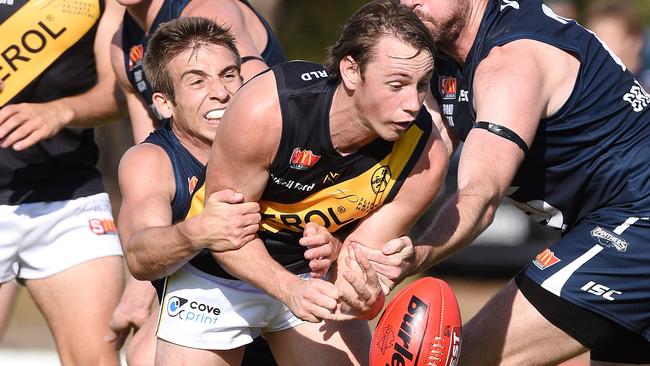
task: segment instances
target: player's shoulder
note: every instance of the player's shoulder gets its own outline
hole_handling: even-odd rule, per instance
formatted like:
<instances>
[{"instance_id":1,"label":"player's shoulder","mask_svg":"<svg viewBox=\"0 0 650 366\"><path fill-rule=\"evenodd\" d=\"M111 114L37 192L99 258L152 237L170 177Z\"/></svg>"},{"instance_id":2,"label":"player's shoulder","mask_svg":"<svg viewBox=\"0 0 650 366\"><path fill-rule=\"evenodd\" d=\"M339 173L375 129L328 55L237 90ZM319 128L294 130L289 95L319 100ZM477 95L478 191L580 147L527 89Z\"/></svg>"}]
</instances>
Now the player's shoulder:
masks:
<instances>
[{"instance_id":1,"label":"player's shoulder","mask_svg":"<svg viewBox=\"0 0 650 366\"><path fill-rule=\"evenodd\" d=\"M167 166L171 166L171 161L164 149L160 146L152 143L145 142L133 146L126 151L120 160L119 170L124 170L122 169L142 171L148 170L152 167L156 167L152 170L155 170Z\"/></svg>"},{"instance_id":2,"label":"player's shoulder","mask_svg":"<svg viewBox=\"0 0 650 366\"><path fill-rule=\"evenodd\" d=\"M237 0L193 0L183 9L182 14L184 16L200 16L211 17L221 19L228 19L234 17L241 18L241 11L237 4Z\"/></svg>"}]
</instances>

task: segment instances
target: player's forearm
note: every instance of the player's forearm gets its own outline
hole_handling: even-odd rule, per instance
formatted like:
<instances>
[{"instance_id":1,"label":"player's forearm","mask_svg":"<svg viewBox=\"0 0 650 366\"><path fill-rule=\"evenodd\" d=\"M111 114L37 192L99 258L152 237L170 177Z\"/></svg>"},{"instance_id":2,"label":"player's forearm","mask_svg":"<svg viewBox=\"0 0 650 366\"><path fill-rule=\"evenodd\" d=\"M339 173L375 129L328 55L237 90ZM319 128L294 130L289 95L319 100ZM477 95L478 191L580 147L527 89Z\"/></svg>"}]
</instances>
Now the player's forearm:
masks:
<instances>
[{"instance_id":1,"label":"player's forearm","mask_svg":"<svg viewBox=\"0 0 650 366\"><path fill-rule=\"evenodd\" d=\"M285 303L290 288L295 281L301 281L298 277L287 270L271 257L263 243L258 237L239 249L225 252L213 252L214 259L231 275L249 283L273 297Z\"/></svg>"},{"instance_id":2,"label":"player's forearm","mask_svg":"<svg viewBox=\"0 0 650 366\"><path fill-rule=\"evenodd\" d=\"M122 116L126 109L123 94L114 82L103 81L86 92L75 96L63 98L56 101L60 108L63 122L65 127L78 128L91 128L114 120Z\"/></svg>"},{"instance_id":3,"label":"player's forearm","mask_svg":"<svg viewBox=\"0 0 650 366\"><path fill-rule=\"evenodd\" d=\"M496 198L483 195L459 191L448 199L436 216L433 222L419 239L415 245L417 268L415 274L423 271L460 250L470 243L491 224L498 202Z\"/></svg>"},{"instance_id":4,"label":"player's forearm","mask_svg":"<svg viewBox=\"0 0 650 366\"><path fill-rule=\"evenodd\" d=\"M197 254L203 248L191 239L184 229L185 221L168 227L157 227L149 228L133 235L124 247L126 260L129 268L134 277L139 280L153 280L161 278L174 272Z\"/></svg>"},{"instance_id":5,"label":"player's forearm","mask_svg":"<svg viewBox=\"0 0 650 366\"><path fill-rule=\"evenodd\" d=\"M156 292L150 281L143 281L135 279L134 277L127 274L126 285L123 292L121 302L128 302L131 308L150 308L156 296Z\"/></svg>"}]
</instances>

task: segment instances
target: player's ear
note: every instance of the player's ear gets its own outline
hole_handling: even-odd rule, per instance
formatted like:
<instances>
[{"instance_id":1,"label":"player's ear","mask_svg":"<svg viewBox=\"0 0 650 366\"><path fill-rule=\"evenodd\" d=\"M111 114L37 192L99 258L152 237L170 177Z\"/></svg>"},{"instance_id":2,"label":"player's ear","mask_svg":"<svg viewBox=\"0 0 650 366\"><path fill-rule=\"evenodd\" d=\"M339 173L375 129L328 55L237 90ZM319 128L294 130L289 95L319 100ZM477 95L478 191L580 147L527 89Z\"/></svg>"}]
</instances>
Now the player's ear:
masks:
<instances>
[{"instance_id":1,"label":"player's ear","mask_svg":"<svg viewBox=\"0 0 650 366\"><path fill-rule=\"evenodd\" d=\"M162 117L166 119L172 117L172 101L166 96L163 93L155 92L152 97L153 103L156 109Z\"/></svg>"},{"instance_id":2,"label":"player's ear","mask_svg":"<svg viewBox=\"0 0 650 366\"><path fill-rule=\"evenodd\" d=\"M349 55L342 58L339 64L339 70L341 75L341 79L345 87L351 90L355 90L357 86L361 79L361 74L359 66L352 56Z\"/></svg>"}]
</instances>

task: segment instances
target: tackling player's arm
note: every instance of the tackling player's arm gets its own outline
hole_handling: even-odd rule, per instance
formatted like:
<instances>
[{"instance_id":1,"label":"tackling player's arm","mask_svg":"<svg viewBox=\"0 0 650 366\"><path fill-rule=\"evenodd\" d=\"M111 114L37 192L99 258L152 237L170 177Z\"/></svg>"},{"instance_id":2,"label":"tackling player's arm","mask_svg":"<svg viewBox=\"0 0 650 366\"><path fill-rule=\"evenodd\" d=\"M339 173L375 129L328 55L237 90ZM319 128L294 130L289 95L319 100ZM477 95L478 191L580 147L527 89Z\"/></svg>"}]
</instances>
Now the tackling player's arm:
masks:
<instances>
[{"instance_id":1,"label":"tackling player's arm","mask_svg":"<svg viewBox=\"0 0 650 366\"><path fill-rule=\"evenodd\" d=\"M393 238L408 234L414 224L431 203L439 191L444 181L448 165L448 150L435 127L424 151L392 201L380 207L364 218L344 241L344 247L340 254L337 270L345 276L346 281L341 281L340 276L336 277L336 283L342 291L342 298L365 318L373 318L382 307L372 307L374 297L372 288L365 292L367 299L360 299L364 293L361 287L365 281L357 276L352 276L354 265L342 270L342 261L348 265L351 261L345 258L351 253L350 248L359 247L353 253L355 258L360 253L370 261L374 270L378 272L380 284L385 295L403 278L403 268L407 268L413 259L412 247L397 244L391 250L382 252L381 250L386 242ZM357 288L351 292L350 284ZM361 262L359 257L356 262ZM383 298L378 296L378 301Z\"/></svg>"},{"instance_id":2,"label":"tackling player's arm","mask_svg":"<svg viewBox=\"0 0 650 366\"><path fill-rule=\"evenodd\" d=\"M171 203L174 197L175 185L171 163L165 152L158 146L144 143L131 148L122 158L119 169L119 182L123 198L119 216L119 232L127 264L134 277L140 280L151 280L161 278L175 271L200 251L205 248L215 251L236 249L251 239L258 228L259 216L259 206L255 203L239 204L244 197L231 191L217 192L206 200L206 207L200 215L173 225Z\"/></svg>"},{"instance_id":3,"label":"tackling player's arm","mask_svg":"<svg viewBox=\"0 0 650 366\"><path fill-rule=\"evenodd\" d=\"M11 147L16 150L23 150L42 140L52 137L65 127L84 128L93 127L117 119L123 112L123 97L116 85L114 73L111 68L109 56L109 44L124 12L124 8L112 0L107 0L105 10L99 22L94 42L94 51L97 76L97 83L84 93L43 103L28 103L10 104L0 108L0 147L5 148Z\"/></svg>"},{"instance_id":4,"label":"tackling player's arm","mask_svg":"<svg viewBox=\"0 0 650 366\"><path fill-rule=\"evenodd\" d=\"M244 15L238 5L239 1L235 0L205 0L201 1L191 1L183 11L183 16L202 16L211 18L217 23L229 27L236 40L236 45L241 57L246 57L241 66L241 74L245 82L256 75L268 68L257 49L252 36L247 28Z\"/></svg>"},{"instance_id":5,"label":"tackling player's arm","mask_svg":"<svg viewBox=\"0 0 650 366\"><path fill-rule=\"evenodd\" d=\"M120 27L113 37L110 49L111 63L119 86L126 99L132 131L135 144L142 142L154 130L155 122L155 118L151 113L145 101L140 94L136 92L128 79L124 58L122 38L122 27Z\"/></svg>"},{"instance_id":6,"label":"tackling player's arm","mask_svg":"<svg viewBox=\"0 0 650 366\"><path fill-rule=\"evenodd\" d=\"M274 73L268 72L252 80L236 93L226 111L215 136L209 160L206 181L206 194L219 190L229 188L242 193L247 201L259 201L269 178L269 168L279 147L279 143L282 130L282 123ZM260 239L256 238L238 250L214 254L216 260L231 274L250 283L286 304L294 314L304 320L316 322L328 317L336 305L338 291L332 284L319 279L303 280L288 271L271 257Z\"/></svg>"},{"instance_id":7,"label":"tackling player's arm","mask_svg":"<svg viewBox=\"0 0 650 366\"><path fill-rule=\"evenodd\" d=\"M493 49L477 68L473 84L474 102L478 121L492 122L512 130L529 148L534 138L540 119L557 111L566 100L573 86L578 64L573 57L553 47L529 40L520 40ZM458 190L445 204L424 236L425 243L416 246L417 260L417 272L425 269L445 258L474 240L493 220L495 211L506 192L519 166L525 157L523 149L511 140L485 130L474 128L469 134L463 146L458 169ZM513 58L519 61L512 63Z\"/></svg>"}]
</instances>

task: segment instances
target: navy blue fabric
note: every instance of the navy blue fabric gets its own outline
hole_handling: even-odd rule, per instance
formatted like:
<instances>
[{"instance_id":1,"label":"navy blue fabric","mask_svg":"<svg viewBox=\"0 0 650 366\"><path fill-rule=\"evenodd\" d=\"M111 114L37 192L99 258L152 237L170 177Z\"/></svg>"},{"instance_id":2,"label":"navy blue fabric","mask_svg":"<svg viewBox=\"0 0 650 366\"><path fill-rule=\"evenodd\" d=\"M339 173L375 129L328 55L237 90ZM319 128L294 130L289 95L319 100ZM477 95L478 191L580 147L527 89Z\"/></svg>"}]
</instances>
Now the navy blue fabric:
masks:
<instances>
[{"instance_id":1,"label":"navy blue fabric","mask_svg":"<svg viewBox=\"0 0 650 366\"><path fill-rule=\"evenodd\" d=\"M531 262L525 273L545 289L576 305L612 320L628 329L649 339L650 313L650 224L647 219L650 215L650 97L615 55L610 52L593 34L574 21L557 16L539 0L490 0L476 37L463 67L443 52L436 57L436 73L432 79L431 88L451 129L460 140L465 140L476 121L473 99L472 84L475 70L492 49L516 40L529 39L552 45L573 55L581 62L574 89L564 106L556 113L540 121L533 143L513 181L509 196L516 206L544 225L562 231L563 238L553 245L541 260ZM572 271L570 263L577 267L567 278L549 277L561 270ZM583 264L573 261L591 251L600 251ZM617 235L625 221L639 219ZM553 287L565 280L560 289ZM556 258L561 261L549 266ZM499 124L504 121L487 121Z\"/></svg>"}]
</instances>

